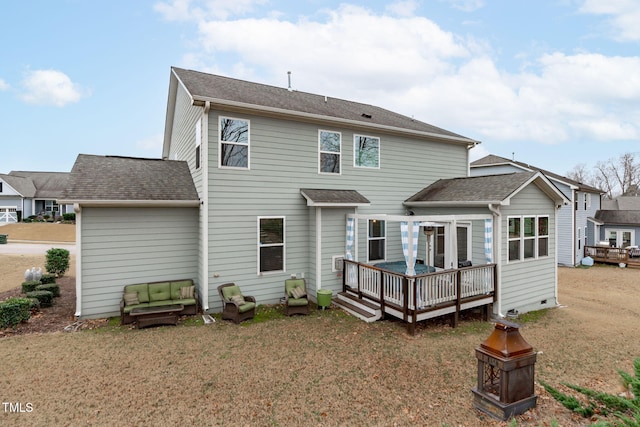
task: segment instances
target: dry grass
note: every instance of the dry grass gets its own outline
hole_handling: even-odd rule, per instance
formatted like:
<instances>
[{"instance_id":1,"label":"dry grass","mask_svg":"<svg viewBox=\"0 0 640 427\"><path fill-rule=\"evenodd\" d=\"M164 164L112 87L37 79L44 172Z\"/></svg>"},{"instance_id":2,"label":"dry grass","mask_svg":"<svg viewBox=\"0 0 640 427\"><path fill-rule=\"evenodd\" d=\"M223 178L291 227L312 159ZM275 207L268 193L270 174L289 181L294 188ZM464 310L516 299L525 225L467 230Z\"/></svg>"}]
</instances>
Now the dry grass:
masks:
<instances>
[{"instance_id":1,"label":"dry grass","mask_svg":"<svg viewBox=\"0 0 640 427\"><path fill-rule=\"evenodd\" d=\"M20 414L0 413L0 423L15 425L178 425L274 425L291 426L324 425L412 425L507 426L473 410L470 390L476 383L475 347L489 335L492 325L468 318L456 330L434 322L420 328L415 336L409 336L400 322L385 321L367 324L333 309L303 317L286 318L276 315L263 322L246 323L240 326L221 321L209 326L186 320L183 325L139 330L113 326L73 333L56 333L5 338L0 341L0 398L5 402L32 403L33 412ZM523 326L522 335L539 353L535 377L554 385L566 381L605 391L620 391L616 369L631 371L633 358L640 355L637 333L640 323L640 270L600 267L588 269L560 269L560 300L567 307L549 310ZM518 426L585 425L585 420L572 416L537 385L538 408L516 418Z\"/></svg>"},{"instance_id":2,"label":"dry grass","mask_svg":"<svg viewBox=\"0 0 640 427\"><path fill-rule=\"evenodd\" d=\"M0 226L0 234L7 234L9 241L46 241L71 243L75 242L76 238L75 224L49 223L17 223Z\"/></svg>"},{"instance_id":3,"label":"dry grass","mask_svg":"<svg viewBox=\"0 0 640 427\"><path fill-rule=\"evenodd\" d=\"M40 267L45 272L46 253L39 255L20 255L0 254L0 293L8 291L21 285L24 280L24 274L26 269L34 267ZM66 275L75 276L75 255L70 255L70 265L69 270Z\"/></svg>"}]
</instances>

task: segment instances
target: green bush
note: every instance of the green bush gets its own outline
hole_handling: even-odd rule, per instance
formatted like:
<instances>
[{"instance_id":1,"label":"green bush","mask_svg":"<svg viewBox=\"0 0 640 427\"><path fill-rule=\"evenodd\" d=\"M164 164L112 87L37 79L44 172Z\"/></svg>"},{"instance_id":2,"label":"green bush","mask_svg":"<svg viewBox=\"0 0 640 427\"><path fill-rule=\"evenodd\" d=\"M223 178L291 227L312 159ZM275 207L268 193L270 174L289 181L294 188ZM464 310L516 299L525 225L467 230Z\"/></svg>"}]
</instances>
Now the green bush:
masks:
<instances>
[{"instance_id":1,"label":"green bush","mask_svg":"<svg viewBox=\"0 0 640 427\"><path fill-rule=\"evenodd\" d=\"M41 307L40 302L37 298L28 298L28 299L31 303L30 307L31 311L38 311L40 308Z\"/></svg>"},{"instance_id":2,"label":"green bush","mask_svg":"<svg viewBox=\"0 0 640 427\"><path fill-rule=\"evenodd\" d=\"M27 298L20 298L14 297L1 302L0 303L0 330L9 327L13 327L20 323L29 319L31 314L31 301Z\"/></svg>"},{"instance_id":3,"label":"green bush","mask_svg":"<svg viewBox=\"0 0 640 427\"><path fill-rule=\"evenodd\" d=\"M76 219L76 214L74 213L63 213L62 216L64 221L75 221Z\"/></svg>"},{"instance_id":4,"label":"green bush","mask_svg":"<svg viewBox=\"0 0 640 427\"><path fill-rule=\"evenodd\" d=\"M43 284L49 284L56 283L56 278L54 274L46 274L46 273L42 275L40 281Z\"/></svg>"},{"instance_id":5,"label":"green bush","mask_svg":"<svg viewBox=\"0 0 640 427\"><path fill-rule=\"evenodd\" d=\"M45 268L49 273L62 277L69 267L70 254L68 250L59 248L53 248L47 251Z\"/></svg>"},{"instance_id":6,"label":"green bush","mask_svg":"<svg viewBox=\"0 0 640 427\"><path fill-rule=\"evenodd\" d=\"M33 281L27 281L22 283L22 293L25 293L35 291L37 286L41 285L43 283L40 281L35 281L31 280Z\"/></svg>"},{"instance_id":7,"label":"green bush","mask_svg":"<svg viewBox=\"0 0 640 427\"><path fill-rule=\"evenodd\" d=\"M52 293L54 298L55 297L59 297L60 295L60 290L59 285L58 285L54 283L50 284L42 284L37 286L35 290L38 291L48 291Z\"/></svg>"},{"instance_id":8,"label":"green bush","mask_svg":"<svg viewBox=\"0 0 640 427\"><path fill-rule=\"evenodd\" d=\"M35 298L39 300L41 307L51 307L53 304L53 293L49 291L45 290L37 290L30 292L26 293L26 298Z\"/></svg>"}]
</instances>

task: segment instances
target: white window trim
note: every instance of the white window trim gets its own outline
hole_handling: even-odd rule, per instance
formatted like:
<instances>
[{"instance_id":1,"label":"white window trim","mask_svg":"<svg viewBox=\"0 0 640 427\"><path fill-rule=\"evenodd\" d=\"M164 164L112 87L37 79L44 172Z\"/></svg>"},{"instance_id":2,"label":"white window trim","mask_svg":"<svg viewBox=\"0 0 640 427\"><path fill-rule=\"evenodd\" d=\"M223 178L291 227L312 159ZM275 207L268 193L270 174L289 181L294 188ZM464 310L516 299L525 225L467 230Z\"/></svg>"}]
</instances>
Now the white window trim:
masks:
<instances>
[{"instance_id":1,"label":"white window trim","mask_svg":"<svg viewBox=\"0 0 640 427\"><path fill-rule=\"evenodd\" d=\"M217 130L218 138L218 167L222 169L241 170L250 170L251 146L251 124L249 119L236 117L226 116L218 116ZM220 122L224 119L243 121L247 122L247 144L240 144L232 142L222 141L220 133ZM238 145L247 146L247 167L228 166L222 165L222 144Z\"/></svg>"},{"instance_id":2,"label":"white window trim","mask_svg":"<svg viewBox=\"0 0 640 427\"><path fill-rule=\"evenodd\" d=\"M258 216L257 219L257 275L262 276L274 274L278 274L282 273L286 271L286 216ZM260 239L260 221L263 219L282 219L283 235L283 242L275 244L261 244ZM260 249L264 247L275 247L278 246L282 246L283 252L282 270L264 271L266 272L261 271L260 256Z\"/></svg>"},{"instance_id":3,"label":"white window trim","mask_svg":"<svg viewBox=\"0 0 640 427\"><path fill-rule=\"evenodd\" d=\"M366 247L367 255L367 262L382 262L386 261L387 257L386 258L387 250L387 221L383 220L374 220L377 221L384 221L384 229L382 237L373 237L373 238L369 236L370 224L371 221L375 221L372 219L367 220L367 228L366 232L367 238L367 243ZM384 250L383 259L379 259L373 260L370 259L369 242L373 240L384 240L385 245L384 246Z\"/></svg>"},{"instance_id":4,"label":"white window trim","mask_svg":"<svg viewBox=\"0 0 640 427\"><path fill-rule=\"evenodd\" d=\"M337 176L342 174L342 133L340 132L324 129L319 129L318 132L318 173L322 175L333 175ZM340 139L340 149L337 153L329 151L322 151L321 146L321 134L322 132L338 134ZM321 170L321 162L322 154L338 154L339 158L339 173L331 172L325 172Z\"/></svg>"},{"instance_id":5,"label":"white window trim","mask_svg":"<svg viewBox=\"0 0 640 427\"><path fill-rule=\"evenodd\" d=\"M547 258L550 256L550 236L549 232L550 224L550 215L514 215L507 217L507 255L506 259L507 263L515 263ZM517 238L513 238L509 237L508 226L509 221L514 218L520 219L520 236ZM535 235L530 237L524 237L524 218L535 218ZM518 240L520 242L519 249L519 259L509 260L509 242ZM524 256L524 244L525 240L530 240L534 238L534 256L526 258ZM547 235L538 235L539 223L539 218L547 218ZM539 244L540 238L547 238L547 255L539 256Z\"/></svg>"},{"instance_id":6,"label":"white window trim","mask_svg":"<svg viewBox=\"0 0 640 427\"><path fill-rule=\"evenodd\" d=\"M382 143L381 138L377 136L358 134L354 134L353 141L353 168L379 170L381 167L381 155ZM365 166L357 165L356 162L357 157L356 152L357 144L356 142L358 137L362 137L376 139L378 140L378 163L377 167Z\"/></svg>"}]
</instances>

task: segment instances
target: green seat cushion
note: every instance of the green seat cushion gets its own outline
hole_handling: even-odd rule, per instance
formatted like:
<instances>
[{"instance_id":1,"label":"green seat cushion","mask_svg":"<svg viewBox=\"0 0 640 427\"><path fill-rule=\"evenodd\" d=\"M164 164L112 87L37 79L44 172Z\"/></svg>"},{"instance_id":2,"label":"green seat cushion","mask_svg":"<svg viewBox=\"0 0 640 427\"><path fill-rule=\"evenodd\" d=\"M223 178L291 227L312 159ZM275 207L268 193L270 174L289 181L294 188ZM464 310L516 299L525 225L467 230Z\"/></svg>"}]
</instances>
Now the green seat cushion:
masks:
<instances>
[{"instance_id":1,"label":"green seat cushion","mask_svg":"<svg viewBox=\"0 0 640 427\"><path fill-rule=\"evenodd\" d=\"M149 293L149 302L160 301L171 301L171 290L169 282L165 282L161 283L153 283L148 285Z\"/></svg>"},{"instance_id":2,"label":"green seat cushion","mask_svg":"<svg viewBox=\"0 0 640 427\"><path fill-rule=\"evenodd\" d=\"M308 305L308 299L304 298L297 299L293 298L289 298L287 304L290 306L304 306Z\"/></svg>"},{"instance_id":3,"label":"green seat cushion","mask_svg":"<svg viewBox=\"0 0 640 427\"><path fill-rule=\"evenodd\" d=\"M225 300L230 300L231 297L235 295L242 295L240 288L236 285L232 286L230 286L222 288L222 293L223 295Z\"/></svg>"},{"instance_id":4,"label":"green seat cushion","mask_svg":"<svg viewBox=\"0 0 640 427\"><path fill-rule=\"evenodd\" d=\"M149 303L148 304L149 307L157 307L170 305L174 304L173 300L169 300L171 299L167 300L152 301Z\"/></svg>"},{"instance_id":5,"label":"green seat cushion","mask_svg":"<svg viewBox=\"0 0 640 427\"><path fill-rule=\"evenodd\" d=\"M255 308L255 303L253 302L244 302L246 303L238 307L238 311L241 313L243 313L251 310Z\"/></svg>"},{"instance_id":6,"label":"green seat cushion","mask_svg":"<svg viewBox=\"0 0 640 427\"><path fill-rule=\"evenodd\" d=\"M132 309L139 308L148 307L149 305L149 303L140 303L140 304L125 306L123 310L125 314L126 314L130 313Z\"/></svg>"},{"instance_id":7,"label":"green seat cushion","mask_svg":"<svg viewBox=\"0 0 640 427\"><path fill-rule=\"evenodd\" d=\"M180 304L185 306L190 305L195 305L196 303L196 299L194 298L190 299L183 299L171 300L171 303L174 304Z\"/></svg>"},{"instance_id":8,"label":"green seat cushion","mask_svg":"<svg viewBox=\"0 0 640 427\"><path fill-rule=\"evenodd\" d=\"M184 287L188 287L193 285L192 281L190 280L184 280L180 281L174 281L170 282L170 286L171 296L172 299L180 299L181 292L181 288Z\"/></svg>"},{"instance_id":9,"label":"green seat cushion","mask_svg":"<svg viewBox=\"0 0 640 427\"><path fill-rule=\"evenodd\" d=\"M137 292L138 296L138 301L141 303L146 303L150 301L149 293L147 284L134 284L132 285L128 285L124 287L124 292L127 293Z\"/></svg>"}]
</instances>

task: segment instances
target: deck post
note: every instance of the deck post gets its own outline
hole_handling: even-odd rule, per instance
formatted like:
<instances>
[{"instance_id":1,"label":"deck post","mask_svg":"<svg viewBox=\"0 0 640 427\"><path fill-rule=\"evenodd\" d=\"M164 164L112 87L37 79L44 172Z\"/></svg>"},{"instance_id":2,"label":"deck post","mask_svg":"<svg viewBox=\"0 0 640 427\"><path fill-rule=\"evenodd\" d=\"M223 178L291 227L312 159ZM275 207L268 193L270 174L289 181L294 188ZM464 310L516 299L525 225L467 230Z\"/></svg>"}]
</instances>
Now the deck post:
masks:
<instances>
[{"instance_id":1,"label":"deck post","mask_svg":"<svg viewBox=\"0 0 640 427\"><path fill-rule=\"evenodd\" d=\"M461 277L461 272L459 269L456 273L456 308L452 318L451 327L455 328L458 326L460 310L461 310L461 289L462 291L461 282L462 282Z\"/></svg>"}]
</instances>

